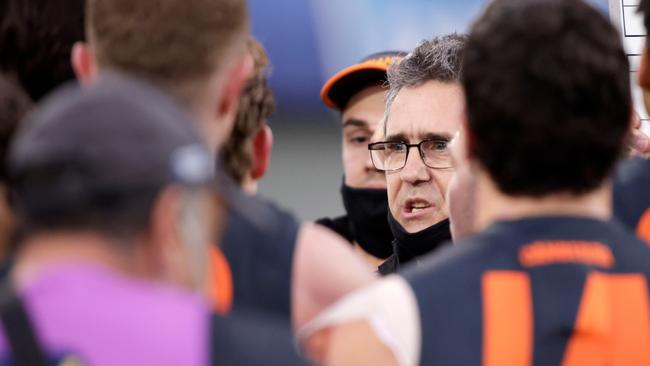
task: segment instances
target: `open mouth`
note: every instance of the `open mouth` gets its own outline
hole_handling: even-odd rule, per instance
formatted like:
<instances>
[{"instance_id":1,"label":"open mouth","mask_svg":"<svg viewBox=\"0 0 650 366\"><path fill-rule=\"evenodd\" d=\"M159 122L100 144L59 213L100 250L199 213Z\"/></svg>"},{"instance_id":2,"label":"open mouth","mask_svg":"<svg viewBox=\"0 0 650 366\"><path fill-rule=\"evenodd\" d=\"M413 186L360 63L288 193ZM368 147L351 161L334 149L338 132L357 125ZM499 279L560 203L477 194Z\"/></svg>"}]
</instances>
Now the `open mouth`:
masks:
<instances>
[{"instance_id":1,"label":"open mouth","mask_svg":"<svg viewBox=\"0 0 650 366\"><path fill-rule=\"evenodd\" d=\"M407 216L418 216L433 210L434 206L426 200L418 199L414 199L412 200L407 200L407 201L403 208L403 213Z\"/></svg>"}]
</instances>

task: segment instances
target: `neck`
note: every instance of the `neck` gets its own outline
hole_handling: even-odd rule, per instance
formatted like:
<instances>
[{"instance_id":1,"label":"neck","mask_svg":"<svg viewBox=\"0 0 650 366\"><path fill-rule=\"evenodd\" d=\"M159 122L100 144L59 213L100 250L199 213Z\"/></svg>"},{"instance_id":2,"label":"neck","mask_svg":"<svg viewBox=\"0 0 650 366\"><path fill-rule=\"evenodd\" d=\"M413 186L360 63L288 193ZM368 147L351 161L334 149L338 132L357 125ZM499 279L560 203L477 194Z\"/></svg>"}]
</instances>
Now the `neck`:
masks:
<instances>
[{"instance_id":1,"label":"neck","mask_svg":"<svg viewBox=\"0 0 650 366\"><path fill-rule=\"evenodd\" d=\"M142 260L142 253L129 243L116 243L115 241L94 233L48 233L31 237L21 244L12 273L15 283L22 287L36 279L43 269L51 265L75 262L80 262L100 265L124 274L136 277L151 277L152 271ZM132 248L120 248L127 245Z\"/></svg>"},{"instance_id":2,"label":"neck","mask_svg":"<svg viewBox=\"0 0 650 366\"><path fill-rule=\"evenodd\" d=\"M516 220L530 217L547 216L578 216L606 220L612 216L611 182L607 182L589 193L578 195L567 193L557 193L535 198L531 197L514 197L502 193L484 171L480 171L479 176L476 199L477 210L475 223L477 231L481 231L497 221Z\"/></svg>"}]
</instances>

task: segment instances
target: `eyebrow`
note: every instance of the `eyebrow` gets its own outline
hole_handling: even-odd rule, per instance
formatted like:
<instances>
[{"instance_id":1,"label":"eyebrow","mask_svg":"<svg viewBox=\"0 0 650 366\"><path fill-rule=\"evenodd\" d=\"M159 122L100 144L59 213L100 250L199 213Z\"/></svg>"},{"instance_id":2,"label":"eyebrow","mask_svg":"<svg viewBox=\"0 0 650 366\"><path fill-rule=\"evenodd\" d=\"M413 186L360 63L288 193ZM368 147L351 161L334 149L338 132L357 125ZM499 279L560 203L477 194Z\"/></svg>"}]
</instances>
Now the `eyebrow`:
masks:
<instances>
[{"instance_id":1,"label":"eyebrow","mask_svg":"<svg viewBox=\"0 0 650 366\"><path fill-rule=\"evenodd\" d=\"M394 134L386 136L385 141L390 142L408 142L408 138L406 138L406 135L402 133L397 133L399 134Z\"/></svg>"},{"instance_id":2,"label":"eyebrow","mask_svg":"<svg viewBox=\"0 0 650 366\"><path fill-rule=\"evenodd\" d=\"M438 140L450 142L453 138L452 134L444 133L427 133L425 134L420 136L422 140Z\"/></svg>"},{"instance_id":3,"label":"eyebrow","mask_svg":"<svg viewBox=\"0 0 650 366\"><path fill-rule=\"evenodd\" d=\"M425 134L419 135L420 141L429 140L439 140L448 142L452 140L452 135L447 133L427 133ZM411 140L403 133L399 133L391 135L386 137L385 141L390 142L408 142Z\"/></svg>"},{"instance_id":4,"label":"eyebrow","mask_svg":"<svg viewBox=\"0 0 650 366\"><path fill-rule=\"evenodd\" d=\"M352 118L348 119L343 122L343 130L347 127L359 127L369 129L369 125L366 121L358 119Z\"/></svg>"}]
</instances>

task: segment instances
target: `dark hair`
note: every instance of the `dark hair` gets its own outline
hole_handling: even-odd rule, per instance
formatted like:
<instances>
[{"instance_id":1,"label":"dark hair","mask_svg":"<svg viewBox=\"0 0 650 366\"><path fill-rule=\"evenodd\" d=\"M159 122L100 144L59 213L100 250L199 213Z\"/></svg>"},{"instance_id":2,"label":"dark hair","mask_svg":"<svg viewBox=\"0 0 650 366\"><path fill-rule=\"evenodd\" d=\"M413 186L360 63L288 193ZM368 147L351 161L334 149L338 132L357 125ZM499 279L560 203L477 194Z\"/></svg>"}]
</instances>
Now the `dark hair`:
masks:
<instances>
[{"instance_id":1,"label":"dark hair","mask_svg":"<svg viewBox=\"0 0 650 366\"><path fill-rule=\"evenodd\" d=\"M25 90L32 100L37 101L61 84L75 78L70 61L71 49L75 42L84 40L84 0L65 0L61 1L43 0L3 0L0 4L0 70L15 74Z\"/></svg>"},{"instance_id":2,"label":"dark hair","mask_svg":"<svg viewBox=\"0 0 650 366\"><path fill-rule=\"evenodd\" d=\"M502 192L514 196L540 196L562 192L576 194L586 193L600 186L622 153L629 128L631 108L631 98L628 61L617 32L607 19L595 9L579 0L494 0L472 27L464 60L463 75L469 121L470 153L483 165Z\"/></svg>"},{"instance_id":3,"label":"dark hair","mask_svg":"<svg viewBox=\"0 0 650 366\"><path fill-rule=\"evenodd\" d=\"M19 123L26 114L31 109L32 103L21 87L8 77L0 74L0 182L7 183L7 177L8 175L6 162L8 149Z\"/></svg>"},{"instance_id":4,"label":"dark hair","mask_svg":"<svg viewBox=\"0 0 650 366\"><path fill-rule=\"evenodd\" d=\"M265 122L275 110L275 100L271 89L267 82L267 77L269 62L268 57L262 45L251 36L247 43L247 48L254 61L254 70L248 81L240 99L239 107L231 136L221 150L221 156L226 172L237 182L241 184L252 165L252 143L252 139L255 135L264 126Z\"/></svg>"},{"instance_id":5,"label":"dark hair","mask_svg":"<svg viewBox=\"0 0 650 366\"><path fill-rule=\"evenodd\" d=\"M418 46L398 63L392 64L388 71L387 76L389 84L389 89L386 99L386 106L384 120L384 133L386 132L388 116L393 102L403 87L415 87L430 81L436 81L446 83L459 83L462 73L462 60L468 36L454 33L422 41Z\"/></svg>"}]
</instances>

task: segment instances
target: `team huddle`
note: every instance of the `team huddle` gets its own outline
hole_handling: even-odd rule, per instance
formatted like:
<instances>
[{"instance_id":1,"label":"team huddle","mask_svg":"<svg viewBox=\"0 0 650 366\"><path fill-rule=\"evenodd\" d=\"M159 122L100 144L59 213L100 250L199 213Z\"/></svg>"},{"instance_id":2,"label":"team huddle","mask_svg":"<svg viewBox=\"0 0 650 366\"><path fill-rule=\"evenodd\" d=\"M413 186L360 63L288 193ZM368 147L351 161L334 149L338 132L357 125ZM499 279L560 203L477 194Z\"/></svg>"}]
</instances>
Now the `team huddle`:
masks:
<instances>
[{"instance_id":1,"label":"team huddle","mask_svg":"<svg viewBox=\"0 0 650 366\"><path fill-rule=\"evenodd\" d=\"M650 143L633 108L630 84L637 81L650 109L650 59L645 49L636 81L630 79L630 66L619 34L604 14L582 0L491 0L466 34L433 35L410 50L379 51L333 75L321 89L322 102L339 113L342 131L343 216L303 223L277 204L257 196L257 185L268 169L274 139L268 121L276 104L267 80L270 62L262 44L251 36L246 0L1 0L0 5L0 177L0 329L0 364L5 365L514 365L650 365ZM637 6L650 30L650 0Z\"/></svg>"}]
</instances>

